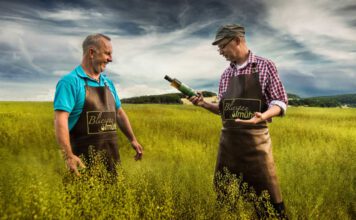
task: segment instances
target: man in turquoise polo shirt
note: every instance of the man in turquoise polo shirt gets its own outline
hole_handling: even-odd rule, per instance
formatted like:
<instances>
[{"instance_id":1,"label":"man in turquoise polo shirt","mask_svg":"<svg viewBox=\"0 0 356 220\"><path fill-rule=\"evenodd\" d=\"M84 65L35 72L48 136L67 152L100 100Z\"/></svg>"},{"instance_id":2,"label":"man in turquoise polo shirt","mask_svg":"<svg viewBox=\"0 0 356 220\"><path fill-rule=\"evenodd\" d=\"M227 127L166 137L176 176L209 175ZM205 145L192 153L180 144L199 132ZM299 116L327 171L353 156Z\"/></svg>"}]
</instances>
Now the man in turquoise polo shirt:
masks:
<instances>
[{"instance_id":1,"label":"man in turquoise polo shirt","mask_svg":"<svg viewBox=\"0 0 356 220\"><path fill-rule=\"evenodd\" d=\"M129 140L136 153L135 159L138 160L142 158L143 151L134 134L128 118L123 109L115 88L112 82L104 73L107 64L112 61L112 47L110 38L102 34L95 34L87 36L83 43L83 56L81 64L68 74L61 78L57 85L54 101L56 137L59 144L62 148L67 165L69 169L79 175L78 166L85 167L79 156L83 155L85 159L89 159L89 151L91 147L96 151L103 151L105 155L104 163L109 171L115 172L115 166L120 160L117 143L117 135L116 131L117 125Z\"/></svg>"}]
</instances>

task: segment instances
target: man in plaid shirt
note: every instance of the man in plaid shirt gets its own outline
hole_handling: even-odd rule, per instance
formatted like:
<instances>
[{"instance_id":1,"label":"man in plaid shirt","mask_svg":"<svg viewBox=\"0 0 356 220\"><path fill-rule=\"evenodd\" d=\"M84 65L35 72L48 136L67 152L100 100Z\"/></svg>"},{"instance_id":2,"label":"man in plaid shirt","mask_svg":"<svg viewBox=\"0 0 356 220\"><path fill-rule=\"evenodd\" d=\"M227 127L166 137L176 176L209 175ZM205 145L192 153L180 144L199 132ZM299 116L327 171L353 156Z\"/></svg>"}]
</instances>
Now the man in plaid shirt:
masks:
<instances>
[{"instance_id":1,"label":"man in plaid shirt","mask_svg":"<svg viewBox=\"0 0 356 220\"><path fill-rule=\"evenodd\" d=\"M269 192L273 206L277 212L277 217L286 218L282 197L278 181L276 176L271 143L267 123L275 116L282 116L286 113L287 103L287 95L278 75L277 69L272 61L255 55L248 49L245 37L245 28L236 24L223 25L218 30L213 45L217 45L219 54L225 57L229 64L221 77L219 85L219 104L207 103L199 92L197 96L190 97L190 101L195 105L200 106L216 114L221 115L223 127L221 133L219 150L215 172L215 183L217 183L219 174L223 175L226 168L231 174L242 175L244 181L254 188L259 195L264 189ZM267 211L256 210L259 217L263 218L268 216ZM217 189L219 193L218 183L216 184Z\"/></svg>"}]
</instances>

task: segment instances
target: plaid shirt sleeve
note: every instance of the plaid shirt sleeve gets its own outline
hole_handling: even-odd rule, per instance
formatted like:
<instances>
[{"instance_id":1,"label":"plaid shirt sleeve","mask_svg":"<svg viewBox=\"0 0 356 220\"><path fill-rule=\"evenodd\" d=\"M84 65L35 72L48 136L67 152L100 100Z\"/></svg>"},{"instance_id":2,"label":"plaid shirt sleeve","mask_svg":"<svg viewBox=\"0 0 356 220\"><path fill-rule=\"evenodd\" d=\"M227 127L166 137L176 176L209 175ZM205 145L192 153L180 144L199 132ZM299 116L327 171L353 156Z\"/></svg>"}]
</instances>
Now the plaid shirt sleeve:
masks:
<instances>
[{"instance_id":1,"label":"plaid shirt sleeve","mask_svg":"<svg viewBox=\"0 0 356 220\"><path fill-rule=\"evenodd\" d=\"M276 105L280 107L281 107L282 111L281 115L285 114L288 102L287 94L286 93L278 74L277 68L273 62L268 60L267 63L267 70L268 70L266 86L265 90L265 94L267 98L269 105Z\"/></svg>"},{"instance_id":2,"label":"plaid shirt sleeve","mask_svg":"<svg viewBox=\"0 0 356 220\"><path fill-rule=\"evenodd\" d=\"M221 100L223 94L226 90L228 85L229 76L231 75L231 71L232 71L230 67L229 67L226 69L225 70L221 76L219 84L218 99L219 100Z\"/></svg>"}]
</instances>

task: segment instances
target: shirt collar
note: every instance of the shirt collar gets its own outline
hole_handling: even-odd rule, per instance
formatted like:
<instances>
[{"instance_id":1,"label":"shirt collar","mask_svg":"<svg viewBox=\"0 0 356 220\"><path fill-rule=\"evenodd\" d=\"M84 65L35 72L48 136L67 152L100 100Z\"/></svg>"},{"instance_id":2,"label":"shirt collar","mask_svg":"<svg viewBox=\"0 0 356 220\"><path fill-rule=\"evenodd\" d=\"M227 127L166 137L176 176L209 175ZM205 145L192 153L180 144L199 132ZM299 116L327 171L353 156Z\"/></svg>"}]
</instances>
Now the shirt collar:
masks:
<instances>
[{"instance_id":1,"label":"shirt collar","mask_svg":"<svg viewBox=\"0 0 356 220\"><path fill-rule=\"evenodd\" d=\"M257 63L257 60L255 55L249 50L249 54L248 59L246 63L247 64L242 66L239 68L243 68L247 66L251 63L251 64L253 63ZM232 62L230 64L231 69L232 68L236 67L236 64Z\"/></svg>"},{"instance_id":2,"label":"shirt collar","mask_svg":"<svg viewBox=\"0 0 356 220\"><path fill-rule=\"evenodd\" d=\"M78 65L76 68L76 72L79 77L84 78L88 78L86 79L92 80L85 72L81 65ZM106 82L105 77L106 75L102 73L100 75L100 82Z\"/></svg>"}]
</instances>

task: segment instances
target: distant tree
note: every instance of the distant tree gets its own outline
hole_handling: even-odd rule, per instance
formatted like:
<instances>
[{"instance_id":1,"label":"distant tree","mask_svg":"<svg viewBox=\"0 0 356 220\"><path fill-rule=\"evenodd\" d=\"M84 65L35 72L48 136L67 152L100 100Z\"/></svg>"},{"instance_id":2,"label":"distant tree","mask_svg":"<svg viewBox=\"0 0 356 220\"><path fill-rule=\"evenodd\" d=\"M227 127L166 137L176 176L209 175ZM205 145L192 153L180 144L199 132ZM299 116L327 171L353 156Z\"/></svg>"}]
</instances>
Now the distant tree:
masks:
<instances>
[{"instance_id":1,"label":"distant tree","mask_svg":"<svg viewBox=\"0 0 356 220\"><path fill-rule=\"evenodd\" d=\"M301 97L295 94L289 93L287 93L288 100L302 99L301 98Z\"/></svg>"},{"instance_id":2,"label":"distant tree","mask_svg":"<svg viewBox=\"0 0 356 220\"><path fill-rule=\"evenodd\" d=\"M204 97L210 97L217 96L217 94L213 92L207 91L203 91L202 94Z\"/></svg>"}]
</instances>

